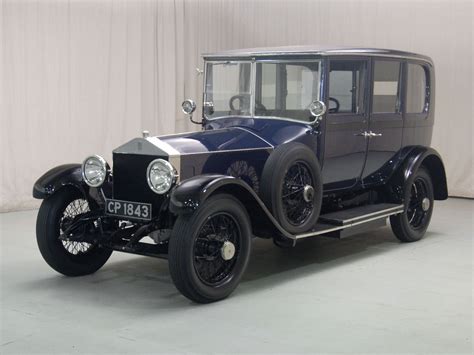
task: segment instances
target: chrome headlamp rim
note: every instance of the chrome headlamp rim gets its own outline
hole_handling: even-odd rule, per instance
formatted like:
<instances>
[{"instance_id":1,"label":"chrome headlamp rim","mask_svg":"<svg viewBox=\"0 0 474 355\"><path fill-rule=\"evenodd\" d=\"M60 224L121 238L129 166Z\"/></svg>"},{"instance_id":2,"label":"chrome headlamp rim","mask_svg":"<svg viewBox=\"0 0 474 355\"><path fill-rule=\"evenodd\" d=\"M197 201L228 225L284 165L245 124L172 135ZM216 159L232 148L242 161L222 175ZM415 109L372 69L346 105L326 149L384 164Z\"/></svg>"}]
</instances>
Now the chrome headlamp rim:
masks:
<instances>
[{"instance_id":1,"label":"chrome headlamp rim","mask_svg":"<svg viewBox=\"0 0 474 355\"><path fill-rule=\"evenodd\" d=\"M178 177L178 173L174 167L170 162L165 160L161 158L157 158L159 159L155 159L149 163L146 174L147 182L151 190L156 193L161 195L167 193L176 182ZM152 169L152 167L157 163L159 163L163 165L168 169L170 174L171 180L170 186L165 190L161 191L162 190L157 190L151 181L150 177L150 173Z\"/></svg>"},{"instance_id":2,"label":"chrome headlamp rim","mask_svg":"<svg viewBox=\"0 0 474 355\"><path fill-rule=\"evenodd\" d=\"M96 155L91 155L85 158L82 164L81 169L81 173L83 180L88 186L93 187L99 187L104 183L106 179L110 169L105 159L99 155L94 154ZM90 160L90 159L94 159L98 161L105 172L103 179L96 183L93 183L89 181L85 173L85 170L86 162Z\"/></svg>"},{"instance_id":3,"label":"chrome headlamp rim","mask_svg":"<svg viewBox=\"0 0 474 355\"><path fill-rule=\"evenodd\" d=\"M181 105L182 112L188 115L192 114L196 109L196 102L191 99L187 99L183 101Z\"/></svg>"}]
</instances>

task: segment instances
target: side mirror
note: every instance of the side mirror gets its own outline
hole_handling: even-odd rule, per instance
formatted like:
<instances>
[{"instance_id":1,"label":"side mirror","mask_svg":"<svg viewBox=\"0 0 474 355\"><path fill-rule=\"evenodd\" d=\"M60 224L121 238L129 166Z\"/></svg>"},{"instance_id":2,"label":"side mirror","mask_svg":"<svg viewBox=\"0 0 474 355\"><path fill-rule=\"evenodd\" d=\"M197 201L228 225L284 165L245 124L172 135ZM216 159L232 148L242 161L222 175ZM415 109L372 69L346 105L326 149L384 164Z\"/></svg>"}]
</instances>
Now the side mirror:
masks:
<instances>
[{"instance_id":1,"label":"side mirror","mask_svg":"<svg viewBox=\"0 0 474 355\"><path fill-rule=\"evenodd\" d=\"M326 112L327 108L324 102L317 100L315 100L310 104L308 108L312 116L316 118L315 123L319 123L321 121L322 117Z\"/></svg>"},{"instance_id":2,"label":"side mirror","mask_svg":"<svg viewBox=\"0 0 474 355\"><path fill-rule=\"evenodd\" d=\"M196 109L196 104L193 100L189 99L186 99L181 105L183 113L189 115L189 118L191 122L196 124L200 124L202 123L193 120L192 117L193 114Z\"/></svg>"}]
</instances>

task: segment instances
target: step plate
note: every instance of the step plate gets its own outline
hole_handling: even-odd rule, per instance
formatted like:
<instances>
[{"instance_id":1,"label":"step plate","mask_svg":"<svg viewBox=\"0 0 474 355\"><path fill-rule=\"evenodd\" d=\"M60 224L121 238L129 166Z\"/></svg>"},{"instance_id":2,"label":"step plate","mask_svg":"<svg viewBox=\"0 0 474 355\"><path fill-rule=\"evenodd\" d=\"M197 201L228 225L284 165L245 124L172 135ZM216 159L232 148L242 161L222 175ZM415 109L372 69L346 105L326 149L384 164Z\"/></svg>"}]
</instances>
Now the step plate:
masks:
<instances>
[{"instance_id":1,"label":"step plate","mask_svg":"<svg viewBox=\"0 0 474 355\"><path fill-rule=\"evenodd\" d=\"M363 206L344 210L326 214L320 216L319 221L324 223L341 226L345 226L350 224L374 217L378 215L382 215L393 212L403 212L403 205L391 204L386 204L379 204Z\"/></svg>"},{"instance_id":2,"label":"step plate","mask_svg":"<svg viewBox=\"0 0 474 355\"><path fill-rule=\"evenodd\" d=\"M379 204L375 205L370 205L371 208L366 208L367 206L360 207L337 212L339 218L343 215L339 212L345 212L345 219L335 219L336 212L330 214L322 215L318 221L317 225L310 231L305 233L293 236L292 239L299 239L321 235L326 235L330 233L361 225L367 223L376 221L381 219L385 219L392 215L403 213L404 209L404 205L386 204ZM331 215L331 219L331 223L323 222L323 216L326 216ZM345 224L334 224L334 221L344 221ZM359 211L358 213L350 210L355 210ZM366 213L361 215L362 210ZM376 211L373 209L377 206Z\"/></svg>"}]
</instances>

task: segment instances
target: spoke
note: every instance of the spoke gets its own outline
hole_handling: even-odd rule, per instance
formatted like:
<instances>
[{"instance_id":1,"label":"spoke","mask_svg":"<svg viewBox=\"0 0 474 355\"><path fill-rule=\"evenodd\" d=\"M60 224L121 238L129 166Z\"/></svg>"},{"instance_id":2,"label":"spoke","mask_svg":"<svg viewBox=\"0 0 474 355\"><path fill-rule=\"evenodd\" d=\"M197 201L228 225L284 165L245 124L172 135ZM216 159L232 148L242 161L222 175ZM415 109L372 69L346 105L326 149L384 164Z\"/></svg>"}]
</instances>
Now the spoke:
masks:
<instances>
[{"instance_id":1,"label":"spoke","mask_svg":"<svg viewBox=\"0 0 474 355\"><path fill-rule=\"evenodd\" d=\"M67 205L60 220L60 233L63 233L63 223L70 223L77 217L89 211L90 211L87 201L83 199L76 199ZM71 254L76 255L89 252L88 251L92 248L92 244L84 242L74 241L66 241L62 240L62 244L66 251L67 251ZM64 234L60 234L60 237L64 238Z\"/></svg>"},{"instance_id":2,"label":"spoke","mask_svg":"<svg viewBox=\"0 0 474 355\"><path fill-rule=\"evenodd\" d=\"M299 192L301 192L305 189L303 188L299 188L299 189L292 192L285 194L287 195L281 196L284 198Z\"/></svg>"},{"instance_id":3,"label":"spoke","mask_svg":"<svg viewBox=\"0 0 474 355\"><path fill-rule=\"evenodd\" d=\"M411 190L411 196L407 212L407 216L410 224L414 229L418 229L423 227L425 222L425 218L429 212L422 210L423 199L427 197L427 188L425 182L422 178L417 178L413 183Z\"/></svg>"},{"instance_id":4,"label":"spoke","mask_svg":"<svg viewBox=\"0 0 474 355\"><path fill-rule=\"evenodd\" d=\"M220 213L209 217L198 233L199 237L196 239L194 249L194 266L198 275L205 283L213 285L223 282L226 278L230 276L236 263L239 248L240 248L238 229L236 222L231 216L225 213ZM232 240L236 249L236 253L232 259L225 261L220 254L221 247L226 240ZM201 238L207 231L212 232L205 238Z\"/></svg>"},{"instance_id":5,"label":"spoke","mask_svg":"<svg viewBox=\"0 0 474 355\"><path fill-rule=\"evenodd\" d=\"M304 163L298 162L288 169L283 186L282 197L286 216L291 223L298 224L304 223L311 214L313 209L313 203L304 201L304 197L301 193L304 189L306 185L312 186L312 180L307 166Z\"/></svg>"}]
</instances>

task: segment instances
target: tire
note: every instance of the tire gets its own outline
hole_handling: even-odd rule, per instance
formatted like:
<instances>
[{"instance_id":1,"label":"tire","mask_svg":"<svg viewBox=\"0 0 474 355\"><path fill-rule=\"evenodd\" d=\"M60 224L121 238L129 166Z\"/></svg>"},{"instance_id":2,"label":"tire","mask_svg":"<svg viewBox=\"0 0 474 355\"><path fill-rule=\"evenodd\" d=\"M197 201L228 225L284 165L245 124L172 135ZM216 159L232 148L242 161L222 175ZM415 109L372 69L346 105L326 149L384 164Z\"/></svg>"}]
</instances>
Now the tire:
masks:
<instances>
[{"instance_id":1,"label":"tire","mask_svg":"<svg viewBox=\"0 0 474 355\"><path fill-rule=\"evenodd\" d=\"M251 227L248 214L240 201L228 194L218 194L207 199L196 212L190 215L182 215L177 218L169 241L169 267L172 280L179 291L187 298L197 303L209 303L224 299L234 291L247 267L251 248ZM224 243L234 242L235 253L232 259L226 261L223 256ZM216 230L215 222L218 226L225 225L227 228L217 228L218 233L209 233ZM209 256L211 254L210 260L205 259L203 255ZM205 272L212 269L215 273ZM219 273L215 270L224 270Z\"/></svg>"},{"instance_id":2,"label":"tire","mask_svg":"<svg viewBox=\"0 0 474 355\"><path fill-rule=\"evenodd\" d=\"M312 228L316 223L320 213L323 194L321 172L320 166L314 152L304 145L300 143L290 143L278 147L270 156L265 164L262 174L261 183L261 195L263 200L274 216L283 228L290 233L297 234L305 232ZM305 196L303 186L298 186L290 184L290 175L292 171L300 168L308 172L310 180L306 179L307 184L303 182L301 185L313 187L312 196ZM304 210L304 213L297 213L292 215L290 209ZM310 205L310 212L305 208ZM292 190L297 192L287 193ZM292 198L287 198L289 194ZM283 200L286 196L287 200ZM309 201L305 200L308 197Z\"/></svg>"},{"instance_id":3,"label":"tire","mask_svg":"<svg viewBox=\"0 0 474 355\"><path fill-rule=\"evenodd\" d=\"M434 196L432 180L427 170L421 166L411 179L408 180L404 188L405 211L403 213L390 217L391 228L398 239L403 242L414 242L420 240L425 234L431 219L434 205Z\"/></svg>"},{"instance_id":4,"label":"tire","mask_svg":"<svg viewBox=\"0 0 474 355\"><path fill-rule=\"evenodd\" d=\"M74 242L64 242L59 239L60 233L60 224L67 207L72 203L83 200L83 196L77 189L70 187L64 187L42 202L37 218L36 229L37 243L42 256L49 266L61 274L68 276L81 276L93 273L102 267L109 258L112 252L111 250L105 249L93 244ZM73 253L77 250L77 254Z\"/></svg>"}]
</instances>

